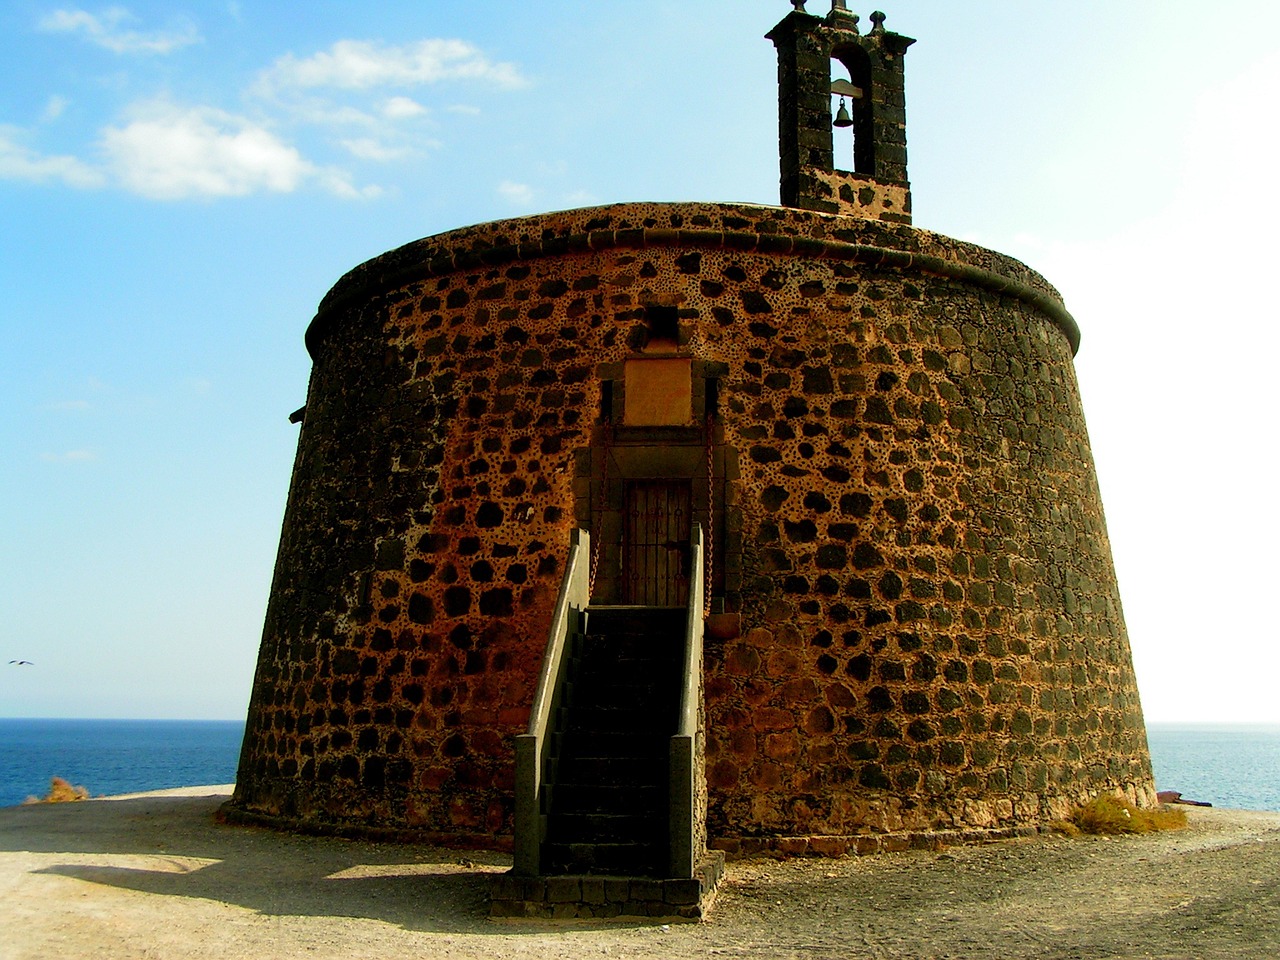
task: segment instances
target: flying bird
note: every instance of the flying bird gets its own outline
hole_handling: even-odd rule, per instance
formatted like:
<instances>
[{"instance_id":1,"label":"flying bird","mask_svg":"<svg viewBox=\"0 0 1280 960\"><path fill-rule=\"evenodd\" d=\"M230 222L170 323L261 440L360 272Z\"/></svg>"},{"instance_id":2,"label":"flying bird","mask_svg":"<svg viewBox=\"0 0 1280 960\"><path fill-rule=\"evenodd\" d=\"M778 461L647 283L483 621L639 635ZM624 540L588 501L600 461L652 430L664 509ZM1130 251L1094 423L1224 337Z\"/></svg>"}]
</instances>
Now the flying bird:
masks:
<instances>
[{"instance_id":1,"label":"flying bird","mask_svg":"<svg viewBox=\"0 0 1280 960\"><path fill-rule=\"evenodd\" d=\"M8 662L12 665L34 665L33 662L25 660L11 660Z\"/></svg>"}]
</instances>

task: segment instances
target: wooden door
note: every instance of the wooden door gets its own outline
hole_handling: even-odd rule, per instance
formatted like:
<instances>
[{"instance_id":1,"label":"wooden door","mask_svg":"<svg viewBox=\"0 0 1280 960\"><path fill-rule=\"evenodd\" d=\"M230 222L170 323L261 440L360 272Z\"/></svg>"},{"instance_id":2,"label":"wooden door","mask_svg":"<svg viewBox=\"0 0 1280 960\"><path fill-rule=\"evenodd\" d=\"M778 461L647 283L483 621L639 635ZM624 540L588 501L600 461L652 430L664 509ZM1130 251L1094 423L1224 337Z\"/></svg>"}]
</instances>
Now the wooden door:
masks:
<instances>
[{"instance_id":1,"label":"wooden door","mask_svg":"<svg viewBox=\"0 0 1280 960\"><path fill-rule=\"evenodd\" d=\"M666 607L683 606L688 602L692 499L692 482L687 480L626 480L622 548L623 602L627 604Z\"/></svg>"}]
</instances>

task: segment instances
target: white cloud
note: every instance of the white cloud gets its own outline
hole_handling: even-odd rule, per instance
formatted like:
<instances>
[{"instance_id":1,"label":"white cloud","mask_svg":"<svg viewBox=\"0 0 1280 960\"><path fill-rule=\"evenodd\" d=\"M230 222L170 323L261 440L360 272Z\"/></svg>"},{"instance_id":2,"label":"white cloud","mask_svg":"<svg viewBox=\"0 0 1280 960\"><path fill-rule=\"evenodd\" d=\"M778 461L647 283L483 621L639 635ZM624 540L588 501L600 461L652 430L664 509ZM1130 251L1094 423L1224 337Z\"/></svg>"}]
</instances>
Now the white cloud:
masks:
<instances>
[{"instance_id":1,"label":"white cloud","mask_svg":"<svg viewBox=\"0 0 1280 960\"><path fill-rule=\"evenodd\" d=\"M59 118L65 111L70 102L67 98L57 95L50 96L42 113L41 119L45 122L50 122Z\"/></svg>"},{"instance_id":2,"label":"white cloud","mask_svg":"<svg viewBox=\"0 0 1280 960\"><path fill-rule=\"evenodd\" d=\"M187 23L166 31L142 32L124 28L123 24L136 19L126 8L110 7L97 16L83 10L57 10L41 19L39 28L48 32L82 33L94 44L117 54L167 54L201 40L195 25Z\"/></svg>"},{"instance_id":3,"label":"white cloud","mask_svg":"<svg viewBox=\"0 0 1280 960\"><path fill-rule=\"evenodd\" d=\"M478 107L472 105L462 104L451 105L446 108L448 112L468 116L478 116L482 114L482 110Z\"/></svg>"},{"instance_id":4,"label":"white cloud","mask_svg":"<svg viewBox=\"0 0 1280 960\"><path fill-rule=\"evenodd\" d=\"M521 206L531 206L534 201L534 191L529 185L508 181L502 181L497 188L498 193L505 199L514 204Z\"/></svg>"},{"instance_id":5,"label":"white cloud","mask_svg":"<svg viewBox=\"0 0 1280 960\"><path fill-rule=\"evenodd\" d=\"M42 454L41 459L46 462L61 463L76 463L96 460L97 456L92 451L81 449L76 449L57 454L48 452Z\"/></svg>"},{"instance_id":6,"label":"white cloud","mask_svg":"<svg viewBox=\"0 0 1280 960\"><path fill-rule=\"evenodd\" d=\"M294 149L265 128L246 119L209 107L182 107L158 101L140 108L137 117L123 127L107 127L101 143L121 183L134 192L153 199L179 199L204 196L240 196L260 191L291 192L315 172L315 168Z\"/></svg>"},{"instance_id":7,"label":"white cloud","mask_svg":"<svg viewBox=\"0 0 1280 960\"><path fill-rule=\"evenodd\" d=\"M359 200L369 200L378 198L384 194L383 188L377 185L367 185L359 188L350 183L350 175L345 171L335 168L329 168L324 170L317 171L317 178L322 187L342 199Z\"/></svg>"},{"instance_id":8,"label":"white cloud","mask_svg":"<svg viewBox=\"0 0 1280 960\"><path fill-rule=\"evenodd\" d=\"M492 61L473 45L462 40L427 39L402 46L391 46L372 41L342 40L308 58L299 59L290 54L280 58L260 76L259 87L264 92L280 89L303 89L323 87L346 89L366 89L378 86L411 86L451 80L479 80L505 88L523 87L525 80L513 64Z\"/></svg>"},{"instance_id":9,"label":"white cloud","mask_svg":"<svg viewBox=\"0 0 1280 960\"><path fill-rule=\"evenodd\" d=\"M392 147L372 138L359 138L340 141L341 145L354 156L360 159L382 162L400 159L410 155L411 151L407 148L401 147Z\"/></svg>"},{"instance_id":10,"label":"white cloud","mask_svg":"<svg viewBox=\"0 0 1280 960\"><path fill-rule=\"evenodd\" d=\"M341 126L356 126L374 129L382 125L378 117L352 106L342 106L326 101L309 98L301 98L289 105L285 114L293 122L332 127Z\"/></svg>"},{"instance_id":11,"label":"white cloud","mask_svg":"<svg viewBox=\"0 0 1280 960\"><path fill-rule=\"evenodd\" d=\"M285 54L260 73L249 93L260 98L260 106L290 124L326 127L341 133L330 142L358 161L387 162L425 153L440 145L428 136L427 129L433 109L400 90L446 82L471 81L493 88L522 87L526 82L513 64L493 61L474 45L460 40L428 39L397 45L348 38L306 57ZM378 194L378 187L353 188L343 174L329 177L330 188L339 195L367 197ZM479 112L462 107L461 112Z\"/></svg>"},{"instance_id":12,"label":"white cloud","mask_svg":"<svg viewBox=\"0 0 1280 960\"><path fill-rule=\"evenodd\" d=\"M383 105L382 110L383 116L389 119L406 119L422 115L428 112L426 107L407 97L401 96L396 96L388 99Z\"/></svg>"},{"instance_id":13,"label":"white cloud","mask_svg":"<svg viewBox=\"0 0 1280 960\"><path fill-rule=\"evenodd\" d=\"M78 188L105 187L110 181L137 195L156 200L240 196L261 192L291 193L309 182L343 199L370 199L383 195L381 186L353 186L348 171L315 165L262 124L212 107L184 106L161 100L135 105L124 122L103 129L99 145L106 164L100 169L71 156L46 156L23 145L24 131L0 124L0 179L61 183ZM371 137L343 141L342 146L360 159L386 161L411 154L411 149L388 146ZM355 114L373 124L372 116Z\"/></svg>"},{"instance_id":14,"label":"white cloud","mask_svg":"<svg viewBox=\"0 0 1280 960\"><path fill-rule=\"evenodd\" d=\"M54 181L78 188L90 188L102 186L106 180L101 173L72 156L44 156L17 142L18 131L8 127L0 127L0 179L21 180L40 183Z\"/></svg>"}]
</instances>

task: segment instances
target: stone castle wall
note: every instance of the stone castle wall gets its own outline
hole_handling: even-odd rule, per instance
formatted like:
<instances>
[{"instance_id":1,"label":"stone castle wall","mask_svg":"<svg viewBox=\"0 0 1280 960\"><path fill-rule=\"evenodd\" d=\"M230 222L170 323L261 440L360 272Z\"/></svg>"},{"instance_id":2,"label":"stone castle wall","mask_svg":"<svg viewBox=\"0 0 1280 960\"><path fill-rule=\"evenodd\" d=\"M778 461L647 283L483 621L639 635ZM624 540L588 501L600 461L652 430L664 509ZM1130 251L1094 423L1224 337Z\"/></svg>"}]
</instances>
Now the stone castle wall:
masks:
<instances>
[{"instance_id":1,"label":"stone castle wall","mask_svg":"<svg viewBox=\"0 0 1280 960\"><path fill-rule=\"evenodd\" d=\"M1073 366L1077 332L1052 288L1016 260L909 227L781 208L703 204L630 204L481 225L410 244L355 269L330 292L308 334L314 367L233 805L244 811L333 828L362 825L474 843L502 843L512 830L512 737L525 726L571 528L608 525L601 503L610 493L611 402L627 360L642 356L651 310L675 311L680 333L671 355L690 358L696 413L711 416L709 469L694 470L712 531L716 614L706 653L708 832L714 846L748 850L789 837L823 837L812 849L839 852L866 835L1038 823L1100 789L1153 799L1145 734ZM606 553L597 591L611 584Z\"/></svg>"}]
</instances>

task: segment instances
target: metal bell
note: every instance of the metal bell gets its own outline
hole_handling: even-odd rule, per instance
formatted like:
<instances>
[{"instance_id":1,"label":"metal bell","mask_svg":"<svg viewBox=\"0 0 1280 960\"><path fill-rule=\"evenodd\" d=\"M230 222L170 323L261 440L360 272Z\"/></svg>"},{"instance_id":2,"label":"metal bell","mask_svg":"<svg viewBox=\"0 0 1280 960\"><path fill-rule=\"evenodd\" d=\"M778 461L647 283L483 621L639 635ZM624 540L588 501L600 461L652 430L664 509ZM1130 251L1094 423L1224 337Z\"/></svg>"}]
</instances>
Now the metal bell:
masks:
<instances>
[{"instance_id":1,"label":"metal bell","mask_svg":"<svg viewBox=\"0 0 1280 960\"><path fill-rule=\"evenodd\" d=\"M845 99L841 97L839 104L837 113L832 123L833 127L840 128L845 128L853 126L853 121L849 112L845 104Z\"/></svg>"}]
</instances>

